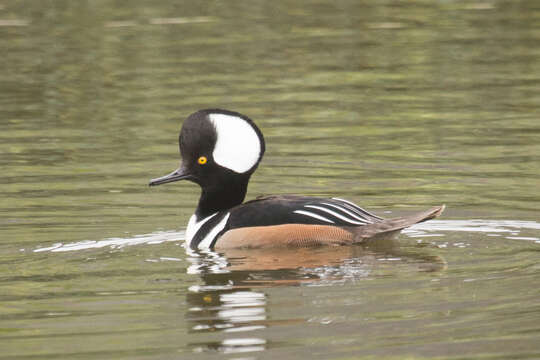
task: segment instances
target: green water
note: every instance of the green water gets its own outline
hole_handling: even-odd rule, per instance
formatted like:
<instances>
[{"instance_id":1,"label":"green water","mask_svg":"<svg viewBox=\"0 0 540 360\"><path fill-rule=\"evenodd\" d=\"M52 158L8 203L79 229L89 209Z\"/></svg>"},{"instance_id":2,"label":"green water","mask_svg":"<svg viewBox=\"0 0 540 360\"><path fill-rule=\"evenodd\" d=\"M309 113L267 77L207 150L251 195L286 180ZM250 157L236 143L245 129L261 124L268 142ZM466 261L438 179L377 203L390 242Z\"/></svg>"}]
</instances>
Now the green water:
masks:
<instances>
[{"instance_id":1,"label":"green water","mask_svg":"<svg viewBox=\"0 0 540 360\"><path fill-rule=\"evenodd\" d=\"M0 1L0 359L440 359L540 359L540 45L540 3L536 1L273 1L148 2L144 1ZM195 207L200 190L191 183L176 183L149 189L148 180L174 170L179 162L177 136L183 119L194 110L216 106L244 113L254 119L266 136L267 152L249 187L248 199L263 194L288 193L341 197L354 201L382 216L402 215L445 202L447 210L441 219L421 224L401 234L398 246L383 248L352 247L270 252L186 253L183 244L185 226Z\"/></svg>"}]
</instances>

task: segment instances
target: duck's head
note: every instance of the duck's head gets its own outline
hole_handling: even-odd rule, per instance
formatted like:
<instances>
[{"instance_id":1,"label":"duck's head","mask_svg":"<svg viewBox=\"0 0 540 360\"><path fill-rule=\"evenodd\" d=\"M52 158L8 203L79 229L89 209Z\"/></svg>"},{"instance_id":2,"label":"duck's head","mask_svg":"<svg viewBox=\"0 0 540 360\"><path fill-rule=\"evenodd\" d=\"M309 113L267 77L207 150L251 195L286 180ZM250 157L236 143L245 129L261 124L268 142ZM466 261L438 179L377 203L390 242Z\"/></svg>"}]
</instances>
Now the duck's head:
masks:
<instances>
[{"instance_id":1,"label":"duck's head","mask_svg":"<svg viewBox=\"0 0 540 360\"><path fill-rule=\"evenodd\" d=\"M227 190L229 184L247 184L250 176L256 169L265 151L265 142L261 132L251 119L244 115L230 111L218 109L198 110L185 120L179 135L179 144L182 161L180 167L171 173L162 177L150 180L149 186L153 186L180 180L189 180L200 185L203 191L217 191L221 188Z\"/></svg>"}]
</instances>

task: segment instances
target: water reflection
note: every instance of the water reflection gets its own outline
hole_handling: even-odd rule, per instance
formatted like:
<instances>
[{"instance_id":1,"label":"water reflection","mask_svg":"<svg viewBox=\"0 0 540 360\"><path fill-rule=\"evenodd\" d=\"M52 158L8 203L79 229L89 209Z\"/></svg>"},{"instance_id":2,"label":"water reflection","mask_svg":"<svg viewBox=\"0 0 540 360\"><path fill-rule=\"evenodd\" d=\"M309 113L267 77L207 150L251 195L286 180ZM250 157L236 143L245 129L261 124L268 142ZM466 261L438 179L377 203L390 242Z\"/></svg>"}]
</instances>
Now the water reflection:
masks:
<instances>
[{"instance_id":1,"label":"water reflection","mask_svg":"<svg viewBox=\"0 0 540 360\"><path fill-rule=\"evenodd\" d=\"M190 289L187 299L189 306L187 317L190 332L207 332L222 331L226 333L242 333L267 328L267 311L266 307L267 301L265 293L246 289L235 291L225 287L220 290L215 287L195 287ZM266 340L260 338L243 335L237 337L227 338L220 341L215 341L191 344L192 349L197 352L205 350L217 350L227 353L253 351L260 351L266 349Z\"/></svg>"},{"instance_id":2,"label":"water reflection","mask_svg":"<svg viewBox=\"0 0 540 360\"><path fill-rule=\"evenodd\" d=\"M353 246L320 247L316 248L284 249L230 249L220 252L186 250L188 254L188 260L191 264L187 270L189 274L200 274L206 283L205 288L219 286L229 289L237 286L272 285L289 284L293 282L299 285L306 282L318 282L328 278L328 273L335 273L336 280L364 278L370 275L373 268L383 261L394 261L407 262L413 260L419 263L427 263L440 264L444 261L439 257L424 253L411 252L402 247L397 240L389 240ZM216 274L229 274L223 277L229 279L226 284L216 285L214 279ZM430 244L423 244L419 242L416 247L432 246ZM201 288L196 286L197 292Z\"/></svg>"},{"instance_id":3,"label":"water reflection","mask_svg":"<svg viewBox=\"0 0 540 360\"><path fill-rule=\"evenodd\" d=\"M446 267L443 259L430 253L429 248L419 252L404 251L391 241L382 245L329 247L298 249L294 251L283 249L261 250L229 250L219 253L210 251L198 252L187 250L190 264L186 272L200 277L202 283L189 287L187 297L188 308L187 317L188 331L192 333L223 333L224 338L218 341L214 339L204 342L198 341L189 345L194 352L215 351L226 353L249 352L265 350L271 343L260 330L276 325L312 322L314 318L289 318L285 320L272 319L268 308L270 301L269 289L278 286L337 286L378 276L378 268L400 264L414 267L419 271L441 271ZM327 320L321 319L322 325Z\"/></svg>"},{"instance_id":4,"label":"water reflection","mask_svg":"<svg viewBox=\"0 0 540 360\"><path fill-rule=\"evenodd\" d=\"M104 295L109 303L119 303L123 309L127 297L137 298L144 305L126 317L141 316L140 310L154 307L159 294L167 294L161 305L169 308L166 318L180 325L182 334L187 333L185 348L194 353L216 352L220 354L258 352L278 347L291 345L292 339L318 339L328 333L327 326L332 326L332 336L341 336L354 344L356 337L351 334L349 325L356 329L385 326L398 337L406 337L411 321L433 319L441 329L452 329L453 318L439 317L445 309L462 309L465 315L471 313L471 303L460 300L473 296L476 309L492 306L494 284L483 285L486 280L502 282L496 290L508 288L509 270L515 271L514 263L519 263L525 274L524 282L530 283L529 269L535 269L536 259L528 256L538 252L529 246L538 242L539 223L533 221L479 220L435 220L417 225L405 231L396 242L377 242L360 246L330 247L288 250L229 250L225 252L194 252L180 247L186 237L183 231L163 231L131 237L43 245L33 250L31 259L53 259L57 262L72 264L77 267L59 270L52 268L47 278L58 279L60 275L77 282L98 277L100 284L96 293L98 303ZM115 283L109 271L95 271L108 259L111 252L118 263ZM50 313L77 313L63 305ZM486 286L487 295L478 302L478 288ZM141 283L135 287L124 278L133 279L140 277ZM419 305L425 297L430 298L429 306ZM361 336L369 338L371 331L363 331ZM479 261L483 261L478 272L469 270L479 266ZM446 270L446 258L452 266L450 271ZM496 263L493 259L494 253L501 254ZM524 251L514 251L519 245Z\"/></svg>"},{"instance_id":5,"label":"water reflection","mask_svg":"<svg viewBox=\"0 0 540 360\"><path fill-rule=\"evenodd\" d=\"M188 250L188 260L191 264L186 271L190 274L197 274L203 279L203 284L189 287L187 297L188 308L187 321L189 332L210 332L221 331L226 333L247 332L267 328L267 296L264 292L251 289L245 285L251 276L250 272L230 270L228 259L223 255L209 251L199 253ZM266 349L266 340L256 337L252 337L244 335L219 341L198 342L190 344L194 352L200 352L210 350L228 353L261 351Z\"/></svg>"}]
</instances>

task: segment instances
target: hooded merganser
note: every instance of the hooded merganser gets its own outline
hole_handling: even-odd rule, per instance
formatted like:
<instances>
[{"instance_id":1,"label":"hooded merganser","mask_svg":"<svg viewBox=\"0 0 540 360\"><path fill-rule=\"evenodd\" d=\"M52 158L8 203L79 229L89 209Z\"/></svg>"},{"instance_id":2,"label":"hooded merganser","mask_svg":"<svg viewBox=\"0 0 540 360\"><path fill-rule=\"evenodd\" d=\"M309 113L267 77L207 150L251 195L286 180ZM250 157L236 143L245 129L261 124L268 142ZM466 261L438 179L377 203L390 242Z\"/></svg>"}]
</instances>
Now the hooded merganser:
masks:
<instances>
[{"instance_id":1,"label":"hooded merganser","mask_svg":"<svg viewBox=\"0 0 540 360\"><path fill-rule=\"evenodd\" d=\"M287 195L279 196L265 196L243 203L250 177L256 169L265 151L265 143L262 133L250 118L237 112L219 109L205 109L191 114L184 122L179 137L180 152L183 160L179 168L168 175L151 180L149 185L153 186L180 180L189 180L199 185L202 191L195 214L190 218L186 232L186 245L193 249L256 248L291 246L343 245L363 242L372 238L386 237L414 224L439 216L444 211L444 205L406 217L386 219L377 216L349 201L338 198L322 198Z\"/></svg>"}]
</instances>

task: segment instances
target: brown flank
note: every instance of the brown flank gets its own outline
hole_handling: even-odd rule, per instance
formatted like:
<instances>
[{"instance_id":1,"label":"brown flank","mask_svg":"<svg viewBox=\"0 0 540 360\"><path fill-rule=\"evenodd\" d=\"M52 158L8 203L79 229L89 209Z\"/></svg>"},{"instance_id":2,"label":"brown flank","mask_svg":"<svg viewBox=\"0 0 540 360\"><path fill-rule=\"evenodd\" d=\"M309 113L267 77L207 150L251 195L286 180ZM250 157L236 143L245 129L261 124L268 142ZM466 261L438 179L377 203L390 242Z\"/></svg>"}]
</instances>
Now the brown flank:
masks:
<instances>
[{"instance_id":1,"label":"brown flank","mask_svg":"<svg viewBox=\"0 0 540 360\"><path fill-rule=\"evenodd\" d=\"M370 241L376 239L391 238L401 230L417 223L432 219L440 215L446 206L442 205L428 210L408 216L390 219L385 219L376 223L353 227L341 227L326 225L287 224L270 226L248 227L233 229L226 232L216 242L215 249L250 248L293 247L304 247L336 245L345 245Z\"/></svg>"}]
</instances>

